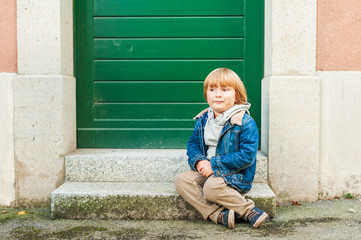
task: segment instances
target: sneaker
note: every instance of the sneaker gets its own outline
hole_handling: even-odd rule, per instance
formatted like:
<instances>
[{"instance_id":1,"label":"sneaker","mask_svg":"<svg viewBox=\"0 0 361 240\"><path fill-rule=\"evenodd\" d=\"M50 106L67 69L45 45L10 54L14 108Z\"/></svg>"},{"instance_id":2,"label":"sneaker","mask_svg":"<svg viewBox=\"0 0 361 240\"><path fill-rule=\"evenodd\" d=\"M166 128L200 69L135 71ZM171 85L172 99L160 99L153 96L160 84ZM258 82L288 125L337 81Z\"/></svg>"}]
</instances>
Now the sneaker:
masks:
<instances>
[{"instance_id":1,"label":"sneaker","mask_svg":"<svg viewBox=\"0 0 361 240\"><path fill-rule=\"evenodd\" d=\"M247 216L247 221L255 228L259 227L267 218L268 216L268 214L256 207L254 207Z\"/></svg>"},{"instance_id":2,"label":"sneaker","mask_svg":"<svg viewBox=\"0 0 361 240\"><path fill-rule=\"evenodd\" d=\"M231 229L235 228L234 227L235 219L235 215L234 210L231 210L226 209L222 210L220 214L219 214L217 218L217 222L218 224L222 224L227 227Z\"/></svg>"}]
</instances>

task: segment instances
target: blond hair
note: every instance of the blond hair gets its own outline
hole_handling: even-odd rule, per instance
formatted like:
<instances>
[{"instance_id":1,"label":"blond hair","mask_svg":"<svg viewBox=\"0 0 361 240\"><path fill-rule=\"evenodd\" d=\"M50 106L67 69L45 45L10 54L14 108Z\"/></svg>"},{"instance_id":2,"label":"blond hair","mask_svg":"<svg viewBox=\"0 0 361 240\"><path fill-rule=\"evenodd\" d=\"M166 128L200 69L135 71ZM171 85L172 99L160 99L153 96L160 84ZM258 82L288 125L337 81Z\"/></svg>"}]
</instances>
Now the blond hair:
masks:
<instances>
[{"instance_id":1,"label":"blond hair","mask_svg":"<svg viewBox=\"0 0 361 240\"><path fill-rule=\"evenodd\" d=\"M218 68L209 73L204 82L203 91L205 97L207 100L207 89L210 87L215 87L219 86L224 87L232 87L235 91L235 104L245 104L247 101L247 93L244 85L242 81L238 75L233 71L229 69L225 68Z\"/></svg>"}]
</instances>

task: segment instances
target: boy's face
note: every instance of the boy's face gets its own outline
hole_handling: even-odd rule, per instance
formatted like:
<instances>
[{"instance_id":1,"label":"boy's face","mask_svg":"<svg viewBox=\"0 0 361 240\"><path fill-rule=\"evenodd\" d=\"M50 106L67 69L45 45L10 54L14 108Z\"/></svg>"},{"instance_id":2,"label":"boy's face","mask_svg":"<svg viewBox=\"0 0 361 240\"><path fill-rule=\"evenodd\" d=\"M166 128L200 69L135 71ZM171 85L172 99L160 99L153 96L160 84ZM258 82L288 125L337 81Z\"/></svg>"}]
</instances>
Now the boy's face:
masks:
<instances>
[{"instance_id":1,"label":"boy's face","mask_svg":"<svg viewBox=\"0 0 361 240\"><path fill-rule=\"evenodd\" d=\"M230 87L222 87L219 85L216 87L208 87L207 92L207 101L209 105L213 110L215 114L215 118L216 117L223 112L227 110L235 105L235 92L234 88Z\"/></svg>"}]
</instances>

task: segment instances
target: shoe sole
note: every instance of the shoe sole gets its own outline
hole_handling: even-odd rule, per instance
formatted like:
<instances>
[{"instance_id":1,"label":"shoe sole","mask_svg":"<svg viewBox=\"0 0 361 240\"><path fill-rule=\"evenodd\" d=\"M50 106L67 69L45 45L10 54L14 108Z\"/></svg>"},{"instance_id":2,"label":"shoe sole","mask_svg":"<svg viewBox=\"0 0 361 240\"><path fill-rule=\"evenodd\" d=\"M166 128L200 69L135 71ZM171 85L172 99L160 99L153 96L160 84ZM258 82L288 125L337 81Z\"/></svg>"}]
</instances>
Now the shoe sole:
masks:
<instances>
[{"instance_id":1,"label":"shoe sole","mask_svg":"<svg viewBox=\"0 0 361 240\"><path fill-rule=\"evenodd\" d=\"M228 227L231 229L233 229L235 225L235 215L234 210L229 210L228 221Z\"/></svg>"},{"instance_id":2,"label":"shoe sole","mask_svg":"<svg viewBox=\"0 0 361 240\"><path fill-rule=\"evenodd\" d=\"M267 213L263 213L258 219L253 226L255 228L257 228L267 219L268 215Z\"/></svg>"}]
</instances>

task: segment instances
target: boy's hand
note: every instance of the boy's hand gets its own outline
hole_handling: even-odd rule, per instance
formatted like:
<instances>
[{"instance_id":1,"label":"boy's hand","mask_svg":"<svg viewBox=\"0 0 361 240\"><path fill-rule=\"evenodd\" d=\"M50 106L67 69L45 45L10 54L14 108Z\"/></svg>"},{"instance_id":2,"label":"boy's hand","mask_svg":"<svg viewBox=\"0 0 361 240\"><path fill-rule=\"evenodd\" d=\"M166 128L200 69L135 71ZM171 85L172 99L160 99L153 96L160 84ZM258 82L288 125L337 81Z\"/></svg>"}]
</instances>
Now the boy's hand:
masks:
<instances>
[{"instance_id":1,"label":"boy's hand","mask_svg":"<svg viewBox=\"0 0 361 240\"><path fill-rule=\"evenodd\" d=\"M197 163L197 168L196 166L197 171L203 175L203 176L208 177L212 175L213 173L213 172L210 162L207 160L202 160Z\"/></svg>"}]
</instances>

